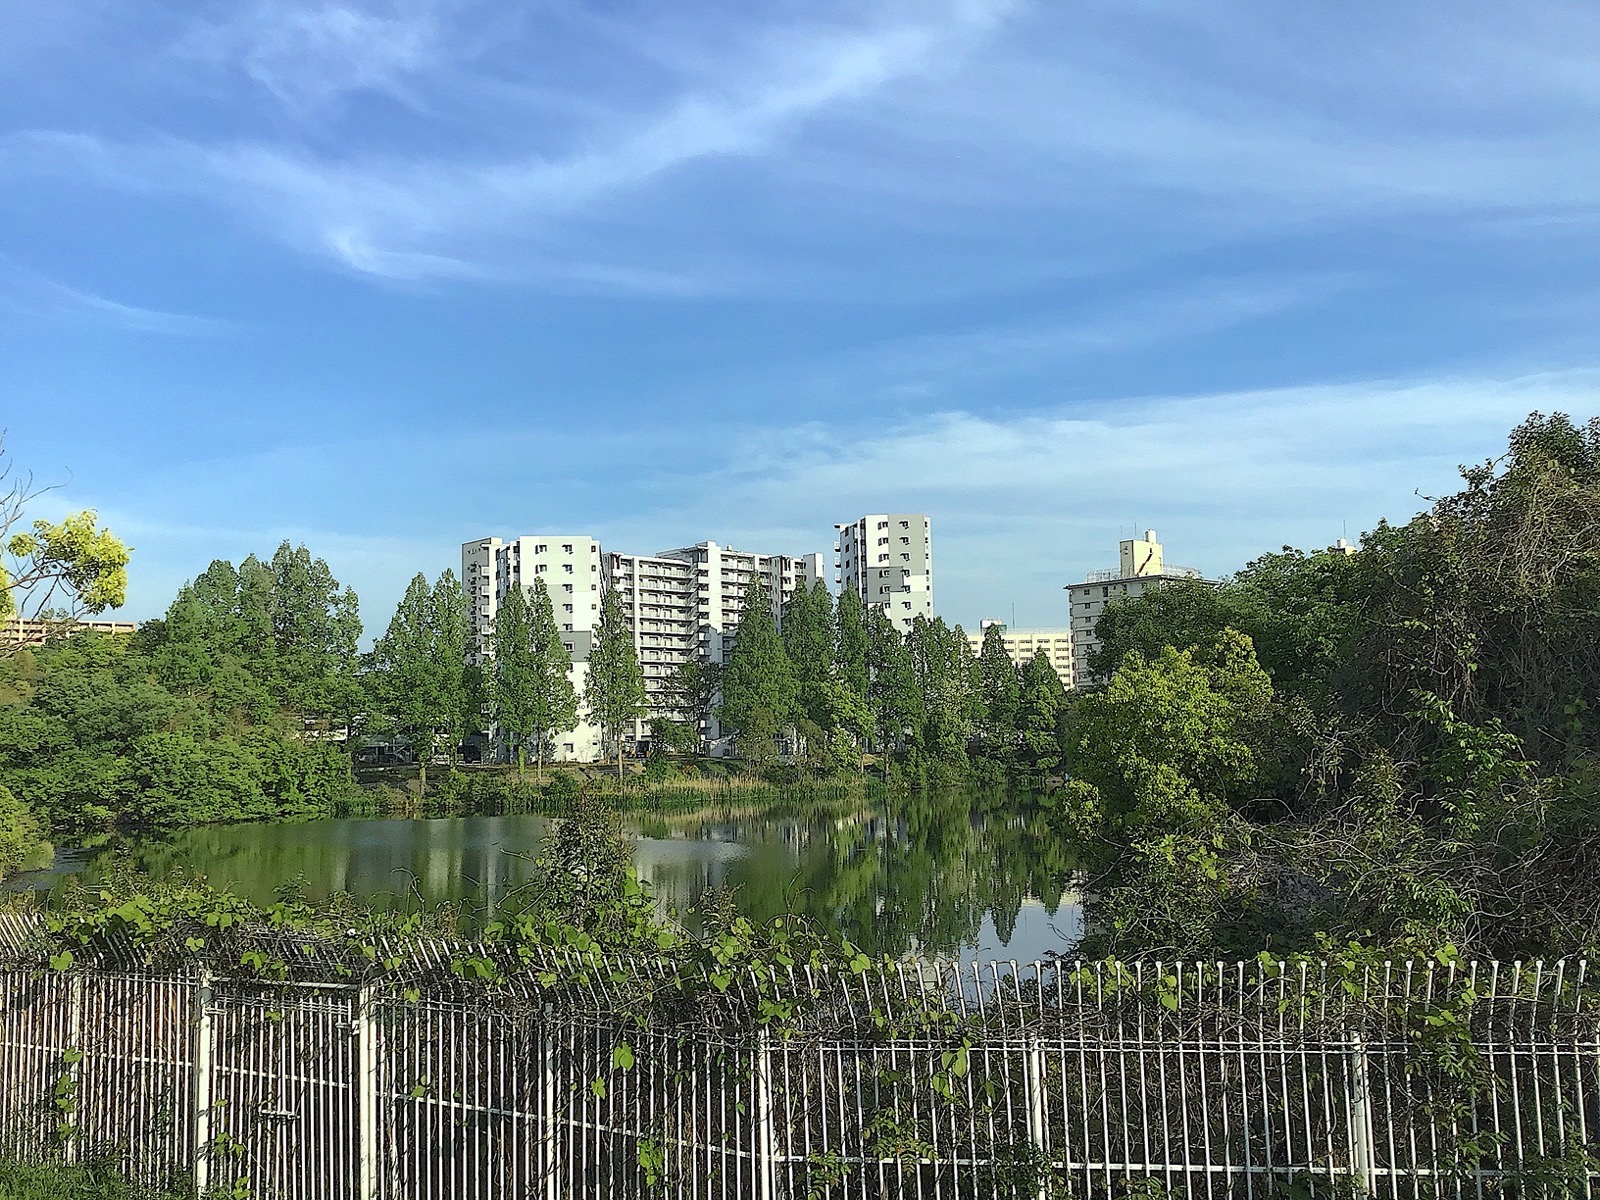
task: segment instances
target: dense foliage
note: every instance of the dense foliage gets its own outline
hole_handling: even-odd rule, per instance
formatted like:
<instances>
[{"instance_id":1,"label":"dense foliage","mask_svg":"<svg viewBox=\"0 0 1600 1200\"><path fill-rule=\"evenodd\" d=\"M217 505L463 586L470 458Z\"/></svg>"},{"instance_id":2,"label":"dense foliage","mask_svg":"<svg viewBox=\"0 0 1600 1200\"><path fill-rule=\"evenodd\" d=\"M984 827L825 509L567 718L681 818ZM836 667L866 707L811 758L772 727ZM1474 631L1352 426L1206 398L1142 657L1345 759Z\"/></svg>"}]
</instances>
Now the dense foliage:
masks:
<instances>
[{"instance_id":1,"label":"dense foliage","mask_svg":"<svg viewBox=\"0 0 1600 1200\"><path fill-rule=\"evenodd\" d=\"M1255 561L1218 589L1182 583L1110 606L1101 621L1099 667L1110 681L1080 698L1072 718L1060 822L1098 847L1103 874L1095 949L1204 955L1304 948L1327 936L1395 947L1455 946L1511 958L1595 952L1600 946L1600 708L1600 425L1535 414L1514 432L1504 457L1463 470L1464 488L1403 525L1379 524L1355 554L1284 551Z\"/></svg>"},{"instance_id":2,"label":"dense foliage","mask_svg":"<svg viewBox=\"0 0 1600 1200\"><path fill-rule=\"evenodd\" d=\"M0 783L57 835L80 838L113 831L165 829L210 821L252 819L323 809L352 786L348 757L341 744L362 703L354 649L360 626L355 595L339 586L321 560L285 543L268 563L250 557L238 568L220 560L180 592L163 619L146 623L130 638L83 631L0 657Z\"/></svg>"}]
</instances>

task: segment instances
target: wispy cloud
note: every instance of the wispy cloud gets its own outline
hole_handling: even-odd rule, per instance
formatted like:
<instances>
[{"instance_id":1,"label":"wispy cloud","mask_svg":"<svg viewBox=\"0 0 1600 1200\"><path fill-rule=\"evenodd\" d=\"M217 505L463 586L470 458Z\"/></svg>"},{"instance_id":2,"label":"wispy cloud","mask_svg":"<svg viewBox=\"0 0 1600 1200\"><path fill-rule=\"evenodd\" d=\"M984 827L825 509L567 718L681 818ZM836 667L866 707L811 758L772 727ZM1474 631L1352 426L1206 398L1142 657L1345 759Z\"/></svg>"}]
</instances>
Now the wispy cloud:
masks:
<instances>
[{"instance_id":1,"label":"wispy cloud","mask_svg":"<svg viewBox=\"0 0 1600 1200\"><path fill-rule=\"evenodd\" d=\"M760 155L798 127L828 109L865 98L897 79L945 65L997 24L1015 7L1013 0L943 0L914 17L883 17L862 27L778 31L734 63L666 98L653 109L586 136L570 153L448 158L349 154L334 160L301 148L255 141L206 142L174 137L132 145L89 135L38 131L13 139L13 158L39 165L55 158L107 185L197 195L237 209L304 251L329 256L360 272L406 278L468 271L454 248L489 233L534 248L533 261L550 279L599 278L626 289L642 279L649 291L662 275L635 262L573 262L559 254L563 222L588 220L596 207L693 163ZM390 78L388 70L354 64L332 72L312 54L306 82L282 85L287 92L320 96ZM385 62L408 58L382 46L375 51ZM305 35L304 21L291 26Z\"/></svg>"},{"instance_id":2,"label":"wispy cloud","mask_svg":"<svg viewBox=\"0 0 1600 1200\"><path fill-rule=\"evenodd\" d=\"M242 327L233 321L128 304L24 270L0 256L0 304L19 314L43 319L94 324L143 333L188 337L208 337L238 333Z\"/></svg>"},{"instance_id":3,"label":"wispy cloud","mask_svg":"<svg viewBox=\"0 0 1600 1200\"><path fill-rule=\"evenodd\" d=\"M372 91L412 103L411 82L449 62L447 9L431 2L392 3L377 9L353 3L287 3L260 1L238 6L225 20L201 23L182 37L174 48L176 54L239 70L278 99L294 116L311 116L350 93Z\"/></svg>"}]
</instances>

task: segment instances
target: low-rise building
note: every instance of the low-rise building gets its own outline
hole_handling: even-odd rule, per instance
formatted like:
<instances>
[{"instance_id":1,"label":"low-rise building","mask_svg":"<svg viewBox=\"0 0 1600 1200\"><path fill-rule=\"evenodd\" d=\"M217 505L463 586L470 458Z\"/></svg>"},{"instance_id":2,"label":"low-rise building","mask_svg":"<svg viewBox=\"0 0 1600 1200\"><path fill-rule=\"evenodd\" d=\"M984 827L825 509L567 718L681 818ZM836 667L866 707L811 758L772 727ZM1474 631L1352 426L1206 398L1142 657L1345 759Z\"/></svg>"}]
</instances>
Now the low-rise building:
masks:
<instances>
[{"instance_id":1,"label":"low-rise building","mask_svg":"<svg viewBox=\"0 0 1600 1200\"><path fill-rule=\"evenodd\" d=\"M68 636L84 631L93 631L109 635L126 636L136 632L137 622L65 618L59 619L13 618L0 625L0 645L12 647L41 645L51 637Z\"/></svg>"},{"instance_id":2,"label":"low-rise building","mask_svg":"<svg viewBox=\"0 0 1600 1200\"><path fill-rule=\"evenodd\" d=\"M1176 581L1197 581L1216 587L1215 581L1204 580L1199 570L1164 563L1163 548L1154 530L1146 530L1143 537L1124 540L1119 543L1119 565L1116 569L1090 572L1084 582L1068 585L1071 640L1073 660L1073 678L1079 687L1102 681L1089 668L1089 658L1101 646L1094 627L1108 604L1116 600L1131 598Z\"/></svg>"},{"instance_id":3,"label":"low-rise building","mask_svg":"<svg viewBox=\"0 0 1600 1200\"><path fill-rule=\"evenodd\" d=\"M1011 629L999 620L983 619L980 627L983 632L967 635L969 643L975 655L981 654L984 638L990 626L999 626L1008 656L1019 669L1025 666L1039 653L1044 653L1064 686L1070 689L1074 681L1073 646L1071 628L1039 629Z\"/></svg>"}]
</instances>

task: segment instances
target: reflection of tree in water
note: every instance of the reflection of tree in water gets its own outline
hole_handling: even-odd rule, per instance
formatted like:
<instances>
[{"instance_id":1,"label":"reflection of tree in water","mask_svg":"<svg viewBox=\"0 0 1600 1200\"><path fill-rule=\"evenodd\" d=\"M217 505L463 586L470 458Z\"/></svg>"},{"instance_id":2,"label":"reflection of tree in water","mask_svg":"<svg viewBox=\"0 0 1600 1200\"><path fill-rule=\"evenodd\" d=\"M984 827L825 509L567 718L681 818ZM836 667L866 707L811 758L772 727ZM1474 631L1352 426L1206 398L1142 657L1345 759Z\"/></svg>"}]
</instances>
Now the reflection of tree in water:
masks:
<instances>
[{"instance_id":1,"label":"reflection of tree in water","mask_svg":"<svg viewBox=\"0 0 1600 1200\"><path fill-rule=\"evenodd\" d=\"M1074 867L1069 851L1024 798L946 790L871 802L860 807L823 806L639 817L630 823L641 839L637 863L664 903L696 925L692 910L707 887L732 886L740 909L757 921L792 912L805 913L874 954L952 956L975 941L987 916L1002 942L1012 941L1024 901L1034 897L1052 917L1060 910ZM134 853L140 867L160 877L193 870L258 902L270 903L279 885L303 875L312 901L346 891L388 906L451 902L472 908L524 882L547 822L533 817L476 818L430 821L348 821L199 828L182 832L171 843L145 842Z\"/></svg>"},{"instance_id":2,"label":"reflection of tree in water","mask_svg":"<svg viewBox=\"0 0 1600 1200\"><path fill-rule=\"evenodd\" d=\"M989 813L972 794L945 790L899 798L844 816L817 814L804 821L805 835L784 837L796 856L784 872L758 854L732 868L729 880L739 885L739 908L762 919L790 911L806 912L873 953L951 955L974 940L986 916L991 917L1002 940L1010 940L1025 898L1037 898L1052 917L1058 911L1074 868L1066 847L1042 821L1028 818L1026 805L1011 801Z\"/></svg>"}]
</instances>

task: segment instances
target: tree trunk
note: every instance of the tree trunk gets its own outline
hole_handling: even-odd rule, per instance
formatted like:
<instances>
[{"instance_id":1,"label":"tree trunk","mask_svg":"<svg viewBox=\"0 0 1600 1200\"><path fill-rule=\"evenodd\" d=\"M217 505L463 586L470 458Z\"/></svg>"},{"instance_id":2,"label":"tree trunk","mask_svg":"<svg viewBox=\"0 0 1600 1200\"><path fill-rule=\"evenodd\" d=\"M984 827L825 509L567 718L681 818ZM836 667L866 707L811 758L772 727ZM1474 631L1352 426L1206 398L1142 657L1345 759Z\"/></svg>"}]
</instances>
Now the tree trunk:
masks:
<instances>
[{"instance_id":1,"label":"tree trunk","mask_svg":"<svg viewBox=\"0 0 1600 1200\"><path fill-rule=\"evenodd\" d=\"M623 744L620 730L616 738L617 764L619 788L623 781Z\"/></svg>"},{"instance_id":2,"label":"tree trunk","mask_svg":"<svg viewBox=\"0 0 1600 1200\"><path fill-rule=\"evenodd\" d=\"M538 744L536 756L536 782L542 784L542 764L545 747L543 735L541 736Z\"/></svg>"},{"instance_id":3,"label":"tree trunk","mask_svg":"<svg viewBox=\"0 0 1600 1200\"><path fill-rule=\"evenodd\" d=\"M517 743L516 751L517 755L518 776L521 780L525 775L525 747L521 738L519 737Z\"/></svg>"}]
</instances>

